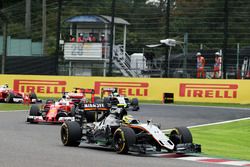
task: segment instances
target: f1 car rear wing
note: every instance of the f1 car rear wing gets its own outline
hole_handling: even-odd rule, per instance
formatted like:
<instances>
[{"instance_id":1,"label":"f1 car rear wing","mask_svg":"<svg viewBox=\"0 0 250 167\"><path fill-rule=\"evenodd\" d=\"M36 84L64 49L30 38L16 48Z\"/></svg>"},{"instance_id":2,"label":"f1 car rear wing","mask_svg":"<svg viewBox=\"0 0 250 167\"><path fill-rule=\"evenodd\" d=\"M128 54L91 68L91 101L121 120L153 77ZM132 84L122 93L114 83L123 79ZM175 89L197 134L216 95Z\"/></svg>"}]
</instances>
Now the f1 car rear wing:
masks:
<instances>
[{"instance_id":1,"label":"f1 car rear wing","mask_svg":"<svg viewBox=\"0 0 250 167\"><path fill-rule=\"evenodd\" d=\"M80 88L75 87L74 90L75 93L84 93L88 94L86 93L91 94L95 94L95 90L94 89L90 89Z\"/></svg>"},{"instance_id":2,"label":"f1 car rear wing","mask_svg":"<svg viewBox=\"0 0 250 167\"><path fill-rule=\"evenodd\" d=\"M109 94L112 93L117 92L119 90L116 88L109 87L105 87L101 89L101 97L102 99L104 95L107 91Z\"/></svg>"},{"instance_id":3,"label":"f1 car rear wing","mask_svg":"<svg viewBox=\"0 0 250 167\"><path fill-rule=\"evenodd\" d=\"M71 92L62 92L63 96L67 96L66 95L70 97L71 98L77 99L81 99L86 97L86 94L91 94L91 102L94 103L94 96L95 92L94 89L90 89L78 88L73 88L75 89Z\"/></svg>"},{"instance_id":4,"label":"f1 car rear wing","mask_svg":"<svg viewBox=\"0 0 250 167\"><path fill-rule=\"evenodd\" d=\"M86 111L106 111L110 109L107 107L102 103L96 103L98 104L92 103L86 103L82 104L78 107Z\"/></svg>"}]
</instances>

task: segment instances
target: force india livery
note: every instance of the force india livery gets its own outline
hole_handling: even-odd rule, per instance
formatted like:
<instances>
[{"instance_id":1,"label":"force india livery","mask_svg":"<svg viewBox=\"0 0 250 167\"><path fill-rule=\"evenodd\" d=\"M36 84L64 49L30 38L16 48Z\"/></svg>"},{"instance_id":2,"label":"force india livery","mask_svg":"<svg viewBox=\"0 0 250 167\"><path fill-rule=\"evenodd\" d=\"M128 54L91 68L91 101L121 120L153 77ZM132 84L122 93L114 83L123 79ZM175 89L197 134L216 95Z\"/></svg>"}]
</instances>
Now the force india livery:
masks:
<instances>
[{"instance_id":1,"label":"force india livery","mask_svg":"<svg viewBox=\"0 0 250 167\"><path fill-rule=\"evenodd\" d=\"M162 132L157 125L153 124L150 120L146 123L142 123L138 120L134 119L131 115L127 115L127 112L124 108L114 107L104 110L104 104L86 104L82 103L78 105L75 114L75 121L67 121L62 124L61 129L61 140L64 146L79 146L81 142L89 144L97 144L101 146L113 148L118 153L124 154L130 152L150 153L151 152L173 152L180 153L201 152L201 146L197 144L193 144L192 134L186 127L177 127L170 131L167 135Z\"/></svg>"}]
</instances>

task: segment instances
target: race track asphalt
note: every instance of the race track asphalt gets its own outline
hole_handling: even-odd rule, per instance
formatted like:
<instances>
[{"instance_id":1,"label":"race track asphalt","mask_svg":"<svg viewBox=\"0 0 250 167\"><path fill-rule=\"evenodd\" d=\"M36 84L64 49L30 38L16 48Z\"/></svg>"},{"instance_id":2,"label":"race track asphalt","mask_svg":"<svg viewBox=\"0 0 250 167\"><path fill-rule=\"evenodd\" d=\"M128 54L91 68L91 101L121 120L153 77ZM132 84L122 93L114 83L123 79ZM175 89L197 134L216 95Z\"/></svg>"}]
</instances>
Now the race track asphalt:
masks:
<instances>
[{"instance_id":1,"label":"race track asphalt","mask_svg":"<svg viewBox=\"0 0 250 167\"><path fill-rule=\"evenodd\" d=\"M25 123L27 111L19 111L15 112L0 112L0 167L84 167L126 167L130 166L143 167L161 167L165 166L174 167L210 167L219 166L221 167L229 165L221 165L202 163L180 160L170 158L148 157L140 155L119 155L109 149L83 145L77 148L71 147L65 147L61 144L60 137L60 125L41 125L43 124L34 125ZM190 126L229 120L247 117L250 117L250 109L229 109L221 108L199 107L186 106L164 105L148 105L146 104L141 106L141 111L137 112L128 112L143 121L150 119L156 123L161 123L162 129L171 128L177 126Z\"/></svg>"}]
</instances>

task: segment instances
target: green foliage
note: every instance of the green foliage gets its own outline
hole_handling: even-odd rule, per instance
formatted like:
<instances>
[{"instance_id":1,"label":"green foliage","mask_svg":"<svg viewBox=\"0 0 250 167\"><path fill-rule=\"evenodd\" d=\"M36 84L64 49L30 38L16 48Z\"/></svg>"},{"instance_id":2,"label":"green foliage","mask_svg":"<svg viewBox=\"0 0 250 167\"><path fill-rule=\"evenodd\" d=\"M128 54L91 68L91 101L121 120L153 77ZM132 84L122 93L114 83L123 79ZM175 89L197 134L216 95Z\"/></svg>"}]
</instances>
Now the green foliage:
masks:
<instances>
[{"instance_id":1,"label":"green foliage","mask_svg":"<svg viewBox=\"0 0 250 167\"><path fill-rule=\"evenodd\" d=\"M170 38L179 38L182 42L184 33L189 33L189 51L197 51L200 43L204 44L205 49L222 49L224 40L224 1L213 0L209 1L205 0L170 0ZM127 38L127 51L130 53L141 52L145 45L150 44L159 43L159 40L166 38L166 0L159 0L158 3L146 3L148 0L116 0L116 8L115 15L124 19L129 22ZM25 0L8 0L3 3L4 8L3 12L9 17L9 35L20 38L31 37L33 41L41 41L42 37L42 0L31 0L32 14L31 18L32 30L31 34L25 35ZM243 0L235 1L229 0L229 43L229 47L235 47L235 43L241 43L241 46L246 46L250 44L249 31L249 18L250 12L249 8L250 2ZM61 31L63 36L69 33L69 26L63 22L65 19L76 15L89 14L111 15L111 8L112 0L63 0L62 9L62 27ZM55 47L58 1L47 1L47 50L49 54L54 53ZM116 42L120 44L123 40L123 32L121 27L117 26ZM162 50L158 55L164 55L166 51Z\"/></svg>"}]
</instances>

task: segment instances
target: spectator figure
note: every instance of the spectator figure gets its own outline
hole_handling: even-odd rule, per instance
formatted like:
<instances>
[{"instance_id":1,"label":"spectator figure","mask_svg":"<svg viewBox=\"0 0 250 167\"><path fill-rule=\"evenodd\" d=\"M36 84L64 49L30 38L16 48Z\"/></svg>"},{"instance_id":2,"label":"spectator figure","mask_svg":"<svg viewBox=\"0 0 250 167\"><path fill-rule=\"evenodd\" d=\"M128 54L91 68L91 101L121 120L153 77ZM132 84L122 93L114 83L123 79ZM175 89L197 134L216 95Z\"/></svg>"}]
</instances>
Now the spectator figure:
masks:
<instances>
[{"instance_id":1,"label":"spectator figure","mask_svg":"<svg viewBox=\"0 0 250 167\"><path fill-rule=\"evenodd\" d=\"M100 42L101 40L101 43L104 43L105 41L105 35L103 33L101 36Z\"/></svg>"},{"instance_id":2,"label":"spectator figure","mask_svg":"<svg viewBox=\"0 0 250 167\"><path fill-rule=\"evenodd\" d=\"M85 42L85 40L82 33L80 33L78 38L77 41L78 42Z\"/></svg>"},{"instance_id":3,"label":"spectator figure","mask_svg":"<svg viewBox=\"0 0 250 167\"><path fill-rule=\"evenodd\" d=\"M216 52L215 55L215 61L213 73L213 78L217 79L215 78L221 78L221 75L222 71L221 73L222 61L222 57L220 53L218 52Z\"/></svg>"},{"instance_id":4,"label":"spectator figure","mask_svg":"<svg viewBox=\"0 0 250 167\"><path fill-rule=\"evenodd\" d=\"M90 33L87 41L90 42L96 42L96 38L95 38L93 33Z\"/></svg>"},{"instance_id":5,"label":"spectator figure","mask_svg":"<svg viewBox=\"0 0 250 167\"><path fill-rule=\"evenodd\" d=\"M102 44L102 58L105 58L105 44L106 42L104 33L103 35L102 33L100 41Z\"/></svg>"},{"instance_id":6,"label":"spectator figure","mask_svg":"<svg viewBox=\"0 0 250 167\"><path fill-rule=\"evenodd\" d=\"M199 52L196 54L197 58L197 78L205 78L205 73L204 69L205 63L205 59L203 55Z\"/></svg>"},{"instance_id":7,"label":"spectator figure","mask_svg":"<svg viewBox=\"0 0 250 167\"><path fill-rule=\"evenodd\" d=\"M70 35L70 42L76 42L76 38L74 36Z\"/></svg>"},{"instance_id":8,"label":"spectator figure","mask_svg":"<svg viewBox=\"0 0 250 167\"><path fill-rule=\"evenodd\" d=\"M155 54L152 52L144 52L144 54L143 54L146 59L146 64L149 69L156 69L157 67L157 66L154 62Z\"/></svg>"}]
</instances>

